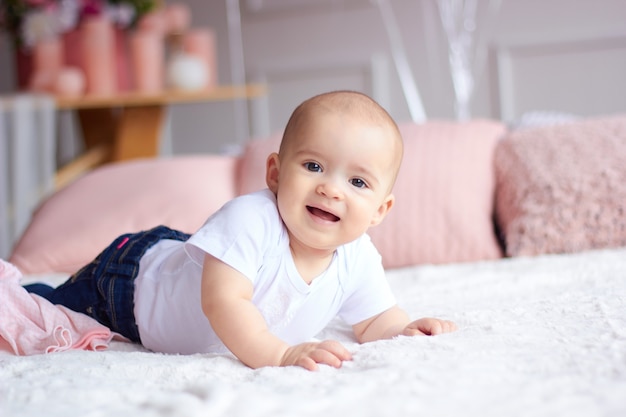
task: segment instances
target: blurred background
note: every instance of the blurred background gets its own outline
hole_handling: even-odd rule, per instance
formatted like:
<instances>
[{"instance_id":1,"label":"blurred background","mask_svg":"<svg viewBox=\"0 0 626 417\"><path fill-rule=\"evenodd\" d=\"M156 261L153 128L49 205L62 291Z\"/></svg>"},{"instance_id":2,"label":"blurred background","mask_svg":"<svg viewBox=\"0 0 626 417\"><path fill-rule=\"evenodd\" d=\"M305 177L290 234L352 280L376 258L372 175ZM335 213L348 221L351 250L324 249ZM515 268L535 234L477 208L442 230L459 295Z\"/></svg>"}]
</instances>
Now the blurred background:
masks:
<instances>
[{"instance_id":1,"label":"blurred background","mask_svg":"<svg viewBox=\"0 0 626 417\"><path fill-rule=\"evenodd\" d=\"M190 28L211 28L215 35L217 83L221 84L262 83L267 87L265 94L252 100L229 100L214 102L177 103L168 107L166 152L175 154L222 152L233 148L249 137L260 137L281 130L294 107L307 97L332 89L355 89L374 96L399 122L414 119L493 118L513 122L529 111L562 112L585 116L617 112L626 108L626 1L620 0L388 0L186 0L158 2L165 4L184 4L189 10ZM16 55L11 35L4 30L0 36L0 95L12 94L17 90ZM78 141L73 112L62 111L58 126L60 137Z\"/></svg>"},{"instance_id":2,"label":"blurred background","mask_svg":"<svg viewBox=\"0 0 626 417\"><path fill-rule=\"evenodd\" d=\"M511 127L618 113L626 111L626 0L88 0L0 0L0 257L6 256L27 225L41 200L98 165L142 157L220 153L237 154L248 140L280 133L294 108L308 97L331 90L352 89L371 95L399 122L485 118L503 121ZM45 95L24 95L26 91L38 91Z\"/></svg>"}]
</instances>

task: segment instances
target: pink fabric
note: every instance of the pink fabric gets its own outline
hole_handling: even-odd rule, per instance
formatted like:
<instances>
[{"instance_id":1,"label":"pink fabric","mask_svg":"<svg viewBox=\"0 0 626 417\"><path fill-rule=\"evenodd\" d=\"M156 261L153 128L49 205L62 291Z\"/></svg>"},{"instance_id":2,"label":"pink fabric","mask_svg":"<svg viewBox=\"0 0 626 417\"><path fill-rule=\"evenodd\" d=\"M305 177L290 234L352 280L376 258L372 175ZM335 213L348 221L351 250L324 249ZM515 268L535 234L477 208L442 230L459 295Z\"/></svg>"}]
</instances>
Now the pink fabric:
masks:
<instances>
[{"instance_id":1,"label":"pink fabric","mask_svg":"<svg viewBox=\"0 0 626 417\"><path fill-rule=\"evenodd\" d=\"M237 185L237 194L245 194L267 188L265 177L267 157L273 152L278 152L282 136L282 132L278 132L265 138L255 138L248 142L243 153L238 173Z\"/></svg>"},{"instance_id":2,"label":"pink fabric","mask_svg":"<svg viewBox=\"0 0 626 417\"><path fill-rule=\"evenodd\" d=\"M496 173L497 177L496 200L497 219L504 238L507 256L529 256L551 253L564 253L603 248L626 246L626 114L609 117L592 118L561 125L521 130L510 133L500 144L496 151Z\"/></svg>"},{"instance_id":3,"label":"pink fabric","mask_svg":"<svg viewBox=\"0 0 626 417\"><path fill-rule=\"evenodd\" d=\"M23 273L74 272L89 262L115 238L121 234L145 230L161 224L186 232L191 233L201 226L208 216L235 196L235 172L237 159L233 157L207 156L181 156L169 159L150 159L107 165L91 172L53 195L42 204L34 215L30 224L15 247L8 261L18 267Z\"/></svg>"},{"instance_id":4,"label":"pink fabric","mask_svg":"<svg viewBox=\"0 0 626 417\"><path fill-rule=\"evenodd\" d=\"M484 120L473 120L468 122L446 121L432 121L422 124L406 123L400 125L405 147L403 162L393 191L396 198L396 204L381 224L370 229L369 234L383 257L383 263L386 268L402 267L418 264L436 264L496 259L502 257L502 251L497 241L492 220L495 188L493 157L496 144L507 128L499 122Z\"/></svg>"},{"instance_id":5,"label":"pink fabric","mask_svg":"<svg viewBox=\"0 0 626 417\"><path fill-rule=\"evenodd\" d=\"M34 294L29 294L20 284L21 274L15 266L5 261L0 259L0 296L2 300L0 304L0 350L10 352L19 355L29 355L56 352L74 349L99 350L107 348L114 335L109 329L86 315L72 311L62 306L54 305L45 299Z\"/></svg>"}]
</instances>

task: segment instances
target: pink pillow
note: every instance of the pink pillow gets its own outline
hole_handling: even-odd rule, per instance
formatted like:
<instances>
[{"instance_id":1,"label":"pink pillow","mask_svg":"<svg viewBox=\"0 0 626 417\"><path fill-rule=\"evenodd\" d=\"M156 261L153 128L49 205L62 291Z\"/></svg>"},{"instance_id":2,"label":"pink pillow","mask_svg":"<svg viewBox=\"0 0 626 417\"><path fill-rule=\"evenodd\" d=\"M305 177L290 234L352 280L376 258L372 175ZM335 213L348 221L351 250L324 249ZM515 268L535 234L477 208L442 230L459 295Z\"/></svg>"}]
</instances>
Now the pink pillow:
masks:
<instances>
[{"instance_id":1,"label":"pink pillow","mask_svg":"<svg viewBox=\"0 0 626 417\"><path fill-rule=\"evenodd\" d=\"M499 122L483 120L473 120L467 122L445 121L431 121L420 125L409 123L400 125L405 147L403 162L393 191L396 198L396 204L381 224L370 229L369 234L383 257L383 263L387 269L418 264L436 264L496 259L502 257L502 251L497 241L493 223L494 174L493 157L496 144L507 128Z\"/></svg>"},{"instance_id":2,"label":"pink pillow","mask_svg":"<svg viewBox=\"0 0 626 417\"><path fill-rule=\"evenodd\" d=\"M496 213L508 256L529 256L541 254L574 252L601 248L626 246L626 114L609 117L592 118L563 125L520 130L511 133L501 142L496 151L497 197Z\"/></svg>"},{"instance_id":3,"label":"pink pillow","mask_svg":"<svg viewBox=\"0 0 626 417\"><path fill-rule=\"evenodd\" d=\"M390 268L427 263L445 263L499 258L503 255L496 239L492 220L494 184L493 154L498 138L506 131L503 124L495 122L478 120L465 123L434 121L421 125L407 123L400 126L405 143L405 154L401 170L395 187L396 205L381 225L370 229L369 234L383 257L385 267ZM281 135L277 134L265 139L252 141L246 146L240 170L239 192L244 193L265 188L265 162L268 154L279 149Z\"/></svg>"},{"instance_id":4,"label":"pink pillow","mask_svg":"<svg viewBox=\"0 0 626 417\"><path fill-rule=\"evenodd\" d=\"M235 195L234 174L237 160L231 157L213 156L197 156L142 160L106 165L87 174L45 200L33 216L31 223L16 245L9 260L24 273L74 272L90 261L116 237L124 233L140 231L162 224L186 232L193 232L202 225L206 218Z\"/></svg>"},{"instance_id":5,"label":"pink pillow","mask_svg":"<svg viewBox=\"0 0 626 417\"><path fill-rule=\"evenodd\" d=\"M237 190L238 194L245 194L267 188L265 178L267 157L273 152L278 152L279 147L282 139L282 132L263 138L256 138L248 142L241 157L241 161L238 173Z\"/></svg>"}]
</instances>

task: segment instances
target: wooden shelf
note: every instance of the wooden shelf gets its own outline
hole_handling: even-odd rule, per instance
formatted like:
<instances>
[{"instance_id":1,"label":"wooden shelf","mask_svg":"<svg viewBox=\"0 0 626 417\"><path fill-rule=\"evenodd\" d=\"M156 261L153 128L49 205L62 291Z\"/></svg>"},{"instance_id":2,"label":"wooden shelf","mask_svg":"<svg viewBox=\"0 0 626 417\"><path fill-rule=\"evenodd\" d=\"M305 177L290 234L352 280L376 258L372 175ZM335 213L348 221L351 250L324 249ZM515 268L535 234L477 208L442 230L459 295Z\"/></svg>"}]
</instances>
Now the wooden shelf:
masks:
<instances>
[{"instance_id":1,"label":"wooden shelf","mask_svg":"<svg viewBox=\"0 0 626 417\"><path fill-rule=\"evenodd\" d=\"M263 96L267 92L265 85L259 84L249 84L247 85L239 85L217 86L209 90L198 91L168 90L155 94L149 94L133 92L122 93L111 96L84 96L77 98L56 98L56 105L59 110L77 110L95 108L106 108L123 107L164 105L180 103L205 102L241 99L249 99Z\"/></svg>"},{"instance_id":2,"label":"wooden shelf","mask_svg":"<svg viewBox=\"0 0 626 417\"><path fill-rule=\"evenodd\" d=\"M85 96L77 98L56 98L56 106L58 110L68 110L76 112L79 118L86 152L75 160L60 169L56 178L56 184L59 189L84 172L105 163L127 160L135 158L156 157L159 151L159 143L167 105L179 103L196 103L258 98L267 94L266 85L258 84L245 85L225 85L201 91L167 90L157 94L151 94L128 92L105 97L101 96Z\"/></svg>"}]
</instances>

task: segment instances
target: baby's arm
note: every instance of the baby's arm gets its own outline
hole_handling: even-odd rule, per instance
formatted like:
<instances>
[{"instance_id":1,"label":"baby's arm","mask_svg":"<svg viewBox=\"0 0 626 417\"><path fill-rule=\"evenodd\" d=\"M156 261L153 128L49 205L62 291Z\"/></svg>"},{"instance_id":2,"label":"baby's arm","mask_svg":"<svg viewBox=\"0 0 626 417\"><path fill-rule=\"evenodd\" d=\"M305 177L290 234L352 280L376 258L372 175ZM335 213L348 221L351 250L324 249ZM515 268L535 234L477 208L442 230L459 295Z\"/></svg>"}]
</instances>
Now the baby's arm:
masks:
<instances>
[{"instance_id":1,"label":"baby's arm","mask_svg":"<svg viewBox=\"0 0 626 417\"><path fill-rule=\"evenodd\" d=\"M382 339L386 339L401 335L411 336L418 335L435 335L454 331L457 327L453 322L434 318L424 318L411 322L408 315L396 305L380 314L356 324L353 329L358 341L361 343Z\"/></svg>"},{"instance_id":2,"label":"baby's arm","mask_svg":"<svg viewBox=\"0 0 626 417\"><path fill-rule=\"evenodd\" d=\"M298 365L310 370L316 370L318 362L340 368L342 361L351 359L351 353L336 341L327 341L316 343L305 343L294 346L290 346L271 333L261 313L251 301L253 293L253 284L238 271L210 255L206 255L203 266L201 296L203 311L209 320L213 329L228 349L245 364L253 368L265 366L283 366Z\"/></svg>"}]
</instances>

